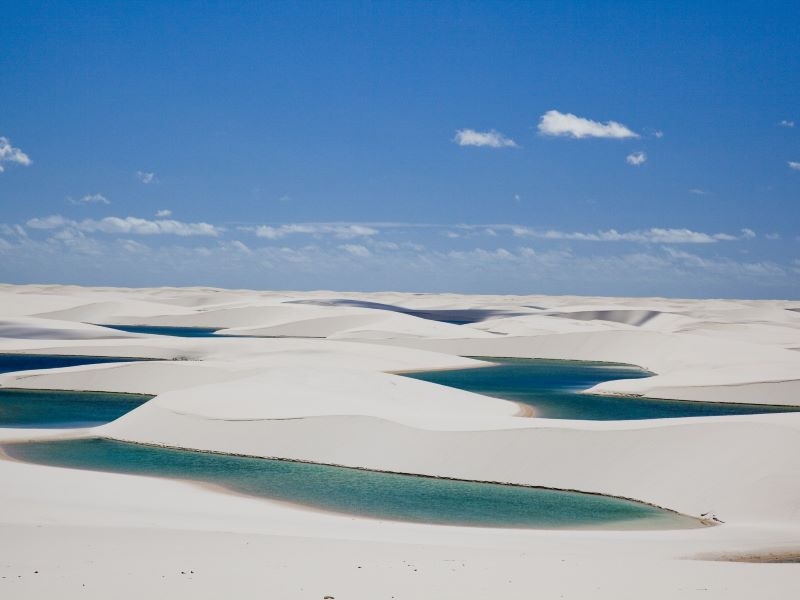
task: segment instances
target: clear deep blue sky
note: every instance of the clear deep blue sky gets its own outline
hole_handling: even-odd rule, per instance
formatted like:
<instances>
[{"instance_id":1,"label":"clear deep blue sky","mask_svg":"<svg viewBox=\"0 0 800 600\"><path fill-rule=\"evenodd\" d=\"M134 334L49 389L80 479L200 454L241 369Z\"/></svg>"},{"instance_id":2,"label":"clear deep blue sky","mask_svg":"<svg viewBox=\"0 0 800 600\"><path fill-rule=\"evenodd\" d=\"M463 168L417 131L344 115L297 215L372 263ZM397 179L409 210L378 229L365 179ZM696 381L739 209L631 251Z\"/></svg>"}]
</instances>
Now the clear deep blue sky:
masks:
<instances>
[{"instance_id":1,"label":"clear deep blue sky","mask_svg":"<svg viewBox=\"0 0 800 600\"><path fill-rule=\"evenodd\" d=\"M0 84L0 281L128 285L210 285L274 289L278 288L798 298L800 285L800 2L434 2L298 2L70 2L4 3Z\"/></svg>"}]
</instances>

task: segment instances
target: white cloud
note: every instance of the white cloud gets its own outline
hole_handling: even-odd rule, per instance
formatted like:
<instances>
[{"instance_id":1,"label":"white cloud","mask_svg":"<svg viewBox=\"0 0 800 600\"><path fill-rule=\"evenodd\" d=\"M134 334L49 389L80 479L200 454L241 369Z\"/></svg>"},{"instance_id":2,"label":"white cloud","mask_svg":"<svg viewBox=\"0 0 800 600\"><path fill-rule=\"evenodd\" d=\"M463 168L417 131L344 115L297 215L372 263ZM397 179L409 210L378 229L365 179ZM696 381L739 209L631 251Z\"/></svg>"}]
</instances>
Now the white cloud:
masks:
<instances>
[{"instance_id":1,"label":"white cloud","mask_svg":"<svg viewBox=\"0 0 800 600\"><path fill-rule=\"evenodd\" d=\"M31 159L19 148L12 146L10 141L8 138L0 136L0 173L4 172L5 168L3 163L10 163L25 166L30 166L32 163Z\"/></svg>"},{"instance_id":2,"label":"white cloud","mask_svg":"<svg viewBox=\"0 0 800 600\"><path fill-rule=\"evenodd\" d=\"M466 251L451 251L446 254L448 258L460 260L473 260L479 263L502 261L507 261L517 259L518 257L504 248L498 248L493 250L489 250L482 248L476 248Z\"/></svg>"},{"instance_id":3,"label":"white cloud","mask_svg":"<svg viewBox=\"0 0 800 600\"><path fill-rule=\"evenodd\" d=\"M752 239L756 237L756 233L751 229L747 228L742 228L744 229L741 229L742 236L740 236L744 239Z\"/></svg>"},{"instance_id":4,"label":"white cloud","mask_svg":"<svg viewBox=\"0 0 800 600\"><path fill-rule=\"evenodd\" d=\"M765 238L772 241L781 239L781 235L777 233L776 233L765 234Z\"/></svg>"},{"instance_id":5,"label":"white cloud","mask_svg":"<svg viewBox=\"0 0 800 600\"><path fill-rule=\"evenodd\" d=\"M702 245L622 244L600 248L575 242L551 244L533 238L511 238L511 224L468 225L481 233L490 226L499 237L483 237L477 247L467 247L463 240L452 247L437 233L445 229L460 231L456 225L440 225L431 230L432 247L426 248L390 236L399 232L379 226L384 236L352 242L326 237L319 243L307 236L290 237L288 244L259 244L250 229L250 239L239 237L250 249L249 253L229 229L225 238L181 238L170 236L110 235L80 231L63 217L54 217L47 224L62 224L49 230L29 229L27 238L18 238L15 225L0 226L0 271L10 277L19 272L39 280L55 280L67 273L78 282L87 282L101 274L111 283L123 285L133 277L150 285L201 284L246 286L254 277L266 279L283 288L355 286L449 289L461 288L483 293L512 293L527 290L533 280L553 293L621 293L618 287L624 284L626 294L654 295L677 294L717 295L796 296L800 261L793 262L800 254L780 255L780 262L744 260L734 254L740 248L724 248L722 243ZM595 238L616 239L632 232L625 230L615 236L605 231L592 234Z\"/></svg>"},{"instance_id":6,"label":"white cloud","mask_svg":"<svg viewBox=\"0 0 800 600\"><path fill-rule=\"evenodd\" d=\"M316 236L330 235L339 239L349 239L374 236L384 229L393 234L397 231L422 229L428 231L436 231L439 236L452 239L463 239L479 236L498 236L504 233L510 233L515 236L549 240L561 240L613 242L664 243L689 243L698 244L747 239L755 235L750 229L742 229L740 234L698 232L687 228L653 228L637 230L623 231L612 229L589 232L577 232L535 229L527 226L497 223L471 224L447 224L388 222L368 222L364 223L302 223L278 225L248 226L239 226L238 230L255 233L259 237L270 239L280 239L296 234L302 234ZM371 242L373 247L376 242Z\"/></svg>"},{"instance_id":7,"label":"white cloud","mask_svg":"<svg viewBox=\"0 0 800 600\"><path fill-rule=\"evenodd\" d=\"M653 133L654 137L655 137L659 139L663 138L664 134L663 131L657 130Z\"/></svg>"},{"instance_id":8,"label":"white cloud","mask_svg":"<svg viewBox=\"0 0 800 600\"><path fill-rule=\"evenodd\" d=\"M575 138L613 138L617 139L630 138L636 138L640 136L624 125L614 121L603 123L576 116L570 113L562 113L556 110L550 110L541 116L538 129L541 134L551 136L565 136Z\"/></svg>"},{"instance_id":9,"label":"white cloud","mask_svg":"<svg viewBox=\"0 0 800 600\"><path fill-rule=\"evenodd\" d=\"M88 219L80 222L75 226L84 231L99 231L105 233L132 233L142 235L167 234L182 236L218 236L221 230L214 226L204 222L194 223L189 223L173 220L150 220L133 217L107 217L100 220L94 220Z\"/></svg>"},{"instance_id":10,"label":"white cloud","mask_svg":"<svg viewBox=\"0 0 800 600\"><path fill-rule=\"evenodd\" d=\"M34 218L26 222L28 226L35 229L52 229L68 227L81 232L99 232L111 234L122 234L155 235L162 234L182 236L218 236L223 230L205 222L189 223L172 220L150 220L134 217L107 217L99 220L87 219L80 221L69 220L60 215L53 215L43 218Z\"/></svg>"},{"instance_id":11,"label":"white cloud","mask_svg":"<svg viewBox=\"0 0 800 600\"><path fill-rule=\"evenodd\" d=\"M373 228L361 225L353 224L348 225L336 225L329 228L323 228L322 233L333 233L336 238L343 239L349 239L359 237L367 237L376 235L380 232Z\"/></svg>"},{"instance_id":12,"label":"white cloud","mask_svg":"<svg viewBox=\"0 0 800 600\"><path fill-rule=\"evenodd\" d=\"M626 156L626 162L630 165L635 166L639 166L646 162L647 158L646 153L642 151L638 151L630 154Z\"/></svg>"},{"instance_id":13,"label":"white cloud","mask_svg":"<svg viewBox=\"0 0 800 600\"><path fill-rule=\"evenodd\" d=\"M793 170L797 170L800 171L800 162L793 161L789 161L788 164L789 168Z\"/></svg>"},{"instance_id":14,"label":"white cloud","mask_svg":"<svg viewBox=\"0 0 800 600\"><path fill-rule=\"evenodd\" d=\"M86 236L83 232L70 229L63 229L46 239L49 244L62 244L71 251L86 255L92 255L97 256L102 254L101 248L97 241Z\"/></svg>"},{"instance_id":15,"label":"white cloud","mask_svg":"<svg viewBox=\"0 0 800 600\"><path fill-rule=\"evenodd\" d=\"M137 171L136 176L141 182L145 184L156 183L157 181L155 173L151 172Z\"/></svg>"},{"instance_id":16,"label":"white cloud","mask_svg":"<svg viewBox=\"0 0 800 600\"><path fill-rule=\"evenodd\" d=\"M234 240L230 243L230 247L240 252L247 254L251 254L251 249L247 245L242 242L238 240Z\"/></svg>"},{"instance_id":17,"label":"white cloud","mask_svg":"<svg viewBox=\"0 0 800 600\"><path fill-rule=\"evenodd\" d=\"M161 218L166 218L171 216L172 215L172 211L168 209L161 209L163 210L158 210L156 213L156 217Z\"/></svg>"},{"instance_id":18,"label":"white cloud","mask_svg":"<svg viewBox=\"0 0 800 600\"><path fill-rule=\"evenodd\" d=\"M699 195L707 195L708 193L707 191L700 188L692 188L688 190L690 194Z\"/></svg>"},{"instance_id":19,"label":"white cloud","mask_svg":"<svg viewBox=\"0 0 800 600\"><path fill-rule=\"evenodd\" d=\"M103 204L108 205L112 203L103 195L99 193L92 194L86 195L76 200L69 197L69 202L73 204Z\"/></svg>"},{"instance_id":20,"label":"white cloud","mask_svg":"<svg viewBox=\"0 0 800 600\"><path fill-rule=\"evenodd\" d=\"M61 215L51 215L43 218L33 218L27 221L26 225L34 229L53 229L66 226L71 223Z\"/></svg>"},{"instance_id":21,"label":"white cloud","mask_svg":"<svg viewBox=\"0 0 800 600\"><path fill-rule=\"evenodd\" d=\"M484 132L480 132L470 129L457 130L454 140L459 146L471 146L496 148L509 147L518 147L515 141L494 130Z\"/></svg>"},{"instance_id":22,"label":"white cloud","mask_svg":"<svg viewBox=\"0 0 800 600\"><path fill-rule=\"evenodd\" d=\"M783 127L792 128L795 126L795 122L791 120L781 120L778 124Z\"/></svg>"},{"instance_id":23,"label":"white cloud","mask_svg":"<svg viewBox=\"0 0 800 600\"><path fill-rule=\"evenodd\" d=\"M615 229L593 232L566 232L554 230L540 231L522 227L511 227L512 233L519 237L530 237L542 239L606 242L666 243L681 244L695 244L714 243L720 241L732 241L739 238L729 234L721 233L711 234L693 231L685 228L654 228L624 232L620 232Z\"/></svg>"},{"instance_id":24,"label":"white cloud","mask_svg":"<svg viewBox=\"0 0 800 600\"><path fill-rule=\"evenodd\" d=\"M315 231L313 227L307 227L300 225L284 225L276 227L264 225L255 228L255 232L258 237L269 239L280 239L289 235L301 233L304 234L313 234Z\"/></svg>"},{"instance_id":25,"label":"white cloud","mask_svg":"<svg viewBox=\"0 0 800 600\"><path fill-rule=\"evenodd\" d=\"M302 223L300 224L288 224L277 226L264 225L255 228L255 232L258 237L269 239L280 239L290 235L299 234L319 236L320 235L332 235L339 239L350 239L377 235L379 231L371 227L359 224L321 223Z\"/></svg>"},{"instance_id":26,"label":"white cloud","mask_svg":"<svg viewBox=\"0 0 800 600\"><path fill-rule=\"evenodd\" d=\"M400 249L402 247L398 243L392 242L375 242L373 247L377 249L384 250L395 251Z\"/></svg>"},{"instance_id":27,"label":"white cloud","mask_svg":"<svg viewBox=\"0 0 800 600\"><path fill-rule=\"evenodd\" d=\"M354 256L361 257L368 257L372 254L364 245L349 244L341 245L340 244L339 248Z\"/></svg>"}]
</instances>

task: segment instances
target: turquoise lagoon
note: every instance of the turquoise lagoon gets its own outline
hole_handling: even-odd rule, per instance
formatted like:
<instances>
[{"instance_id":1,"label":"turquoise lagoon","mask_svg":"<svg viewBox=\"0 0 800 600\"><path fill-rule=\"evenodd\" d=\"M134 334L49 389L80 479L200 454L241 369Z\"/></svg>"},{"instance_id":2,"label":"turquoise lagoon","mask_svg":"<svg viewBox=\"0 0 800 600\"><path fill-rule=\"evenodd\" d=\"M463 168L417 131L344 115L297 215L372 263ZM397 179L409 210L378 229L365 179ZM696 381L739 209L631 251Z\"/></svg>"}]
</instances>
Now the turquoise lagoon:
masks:
<instances>
[{"instance_id":1,"label":"turquoise lagoon","mask_svg":"<svg viewBox=\"0 0 800 600\"><path fill-rule=\"evenodd\" d=\"M86 427L107 423L114 420L140 405L152 397L147 395L57 390L34 390L10 388L0 388L0 427L58 428L63 427ZM42 369L47 369L94 364L126 362L140 359L108 357L29 354L0 354L0 373Z\"/></svg>"},{"instance_id":2,"label":"turquoise lagoon","mask_svg":"<svg viewBox=\"0 0 800 600\"><path fill-rule=\"evenodd\" d=\"M580 392L604 381L649 377L651 373L633 366L609 363L535 359L488 358L475 357L496 364L492 367L411 373L406 376L417 379L525 404L533 407L535 416L556 419L601 420L632 420L685 417L755 414L777 412L794 412L800 410L796 407L729 403L717 403L584 394Z\"/></svg>"},{"instance_id":3,"label":"turquoise lagoon","mask_svg":"<svg viewBox=\"0 0 800 600\"><path fill-rule=\"evenodd\" d=\"M379 519L457 525L548 529L569 528L677 529L701 526L698 520L645 504L623 499L575 492L395 474L307 463L237 456L147 446L102 439L80 439L6 444L1 448L13 459L52 466L189 480L217 485L242 494L293 503L320 510Z\"/></svg>"},{"instance_id":4,"label":"turquoise lagoon","mask_svg":"<svg viewBox=\"0 0 800 600\"><path fill-rule=\"evenodd\" d=\"M0 373L30 370L58 368L94 364L128 362L142 359L130 358L72 355L30 354L0 354Z\"/></svg>"},{"instance_id":5,"label":"turquoise lagoon","mask_svg":"<svg viewBox=\"0 0 800 600\"><path fill-rule=\"evenodd\" d=\"M154 335L160 335L176 337L221 337L214 334L221 328L189 327L163 326L137 325L117 325L99 324L100 326L125 332L132 333L138 333ZM224 336L227 337L235 337L233 336Z\"/></svg>"},{"instance_id":6,"label":"turquoise lagoon","mask_svg":"<svg viewBox=\"0 0 800 600\"><path fill-rule=\"evenodd\" d=\"M55 428L89 427L111 422L141 405L152 397L147 395L58 390L33 390L9 388L0 388L0 427Z\"/></svg>"}]
</instances>

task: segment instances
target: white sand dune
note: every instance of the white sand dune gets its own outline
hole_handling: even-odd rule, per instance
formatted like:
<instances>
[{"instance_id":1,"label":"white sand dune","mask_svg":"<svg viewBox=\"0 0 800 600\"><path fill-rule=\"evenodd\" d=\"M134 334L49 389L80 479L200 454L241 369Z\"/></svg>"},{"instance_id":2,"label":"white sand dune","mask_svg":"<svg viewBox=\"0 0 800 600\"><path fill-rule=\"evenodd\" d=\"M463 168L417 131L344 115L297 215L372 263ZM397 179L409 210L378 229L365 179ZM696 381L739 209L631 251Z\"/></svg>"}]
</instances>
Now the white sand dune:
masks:
<instances>
[{"instance_id":1,"label":"white sand dune","mask_svg":"<svg viewBox=\"0 0 800 600\"><path fill-rule=\"evenodd\" d=\"M153 411L163 411L187 418L186 426L180 426L188 431L193 423L207 421L237 422L242 421L269 421L339 415L368 416L421 425L436 424L449 429L462 419L475 424L492 417L510 417L520 412L517 404L390 374L342 368L285 367L259 370L259 374L244 378L240 372L235 380L162 394L139 410L139 414L127 416L138 422L161 419L147 414ZM105 433L130 431L124 419ZM258 454L280 457L284 454ZM218 400L224 394L226 402L222 403Z\"/></svg>"},{"instance_id":2,"label":"white sand dune","mask_svg":"<svg viewBox=\"0 0 800 600\"><path fill-rule=\"evenodd\" d=\"M418 338L434 338L493 337L492 333L385 310L346 308L321 309L317 307L305 308L299 312L285 305L271 311L275 319L283 321L272 325L253 328L242 327L222 330L220 334L237 335L291 337L327 337L333 339L393 339L401 337Z\"/></svg>"},{"instance_id":3,"label":"white sand dune","mask_svg":"<svg viewBox=\"0 0 800 600\"><path fill-rule=\"evenodd\" d=\"M148 317L157 317L166 314L180 315L189 314L188 310L177 307L172 307L163 303L132 301L112 301L84 304L63 310L35 314L36 317L72 321L78 321L101 324L122 324L126 322L147 320Z\"/></svg>"},{"instance_id":4,"label":"white sand dune","mask_svg":"<svg viewBox=\"0 0 800 600\"><path fill-rule=\"evenodd\" d=\"M64 321L55 321L47 319L40 319L29 317L18 317L14 318L0 318L0 338L20 339L55 340L74 340L130 338L136 335L80 322Z\"/></svg>"},{"instance_id":5,"label":"white sand dune","mask_svg":"<svg viewBox=\"0 0 800 600\"><path fill-rule=\"evenodd\" d=\"M438 476L573 489L638 499L690 515L714 515L725 523L716 527L670 531L520 531L396 523L326 513L231 494L192 483L46 467L0 459L0 594L4 597L153 597L251 595L255 589L269 597L528 598L534 589L546 597L673 598L790 598L797 582L798 566L699 561L701 557L789 555L800 551L800 413L642 421L569 421L519 417L516 404L393 375L401 371L485 366L464 356L528 357L621 362L649 368L655 377L605 382L591 391L693 400L800 405L800 351L800 315L790 302L556 297L317 292L301 293L195 288L124 289L65 286L0 286L0 352L78 354L162 359L1 374L0 387L157 393L157 397L112 423L89 431L0 429L0 442L68 436L101 435L129 441ZM139 324L223 328L220 336L192 338L127 334L87 323ZM479 321L457 326L431 319L472 314ZM403 313L424 310L426 318Z\"/></svg>"}]
</instances>

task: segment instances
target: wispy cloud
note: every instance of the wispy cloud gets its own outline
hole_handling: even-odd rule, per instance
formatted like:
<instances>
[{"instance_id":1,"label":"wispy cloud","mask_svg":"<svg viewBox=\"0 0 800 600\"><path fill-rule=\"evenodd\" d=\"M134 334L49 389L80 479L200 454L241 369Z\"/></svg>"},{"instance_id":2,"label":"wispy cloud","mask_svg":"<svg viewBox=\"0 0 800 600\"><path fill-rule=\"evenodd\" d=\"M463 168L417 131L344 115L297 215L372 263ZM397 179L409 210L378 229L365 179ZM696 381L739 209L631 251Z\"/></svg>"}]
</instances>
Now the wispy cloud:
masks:
<instances>
[{"instance_id":1,"label":"wispy cloud","mask_svg":"<svg viewBox=\"0 0 800 600\"><path fill-rule=\"evenodd\" d=\"M622 232L612 229L593 232L567 232L555 230L542 231L523 227L512 227L512 232L515 236L554 240L565 240L603 242L626 242L649 243L684 244L704 244L722 241L732 241L740 238L736 236L724 233L709 234L684 228L654 228ZM743 237L748 237L743 232Z\"/></svg>"},{"instance_id":2,"label":"wispy cloud","mask_svg":"<svg viewBox=\"0 0 800 600\"><path fill-rule=\"evenodd\" d=\"M549 110L540 117L538 129L542 135L553 136L564 136L578 139L585 138L613 138L617 139L632 138L638 138L639 135L621 123L610 121L604 123L580 117L570 113L562 113L556 110Z\"/></svg>"},{"instance_id":3,"label":"wispy cloud","mask_svg":"<svg viewBox=\"0 0 800 600\"><path fill-rule=\"evenodd\" d=\"M19 148L12 146L11 141L5 137L0 137L0 173L4 172L5 168L4 163L9 163L24 166L30 166L32 162L28 155Z\"/></svg>"},{"instance_id":4,"label":"wispy cloud","mask_svg":"<svg viewBox=\"0 0 800 600\"><path fill-rule=\"evenodd\" d=\"M457 130L454 140L459 146L471 146L496 148L511 147L518 147L517 143L513 140L494 130L483 132L476 131L472 129Z\"/></svg>"},{"instance_id":5,"label":"wispy cloud","mask_svg":"<svg viewBox=\"0 0 800 600\"><path fill-rule=\"evenodd\" d=\"M143 183L146 184L156 183L157 181L155 173L142 171L137 171L136 174L137 179Z\"/></svg>"},{"instance_id":6,"label":"wispy cloud","mask_svg":"<svg viewBox=\"0 0 800 600\"><path fill-rule=\"evenodd\" d=\"M352 255L357 257L364 258L371 256L371 253L369 249L362 245L352 244L346 244L338 246L339 248Z\"/></svg>"},{"instance_id":7,"label":"wispy cloud","mask_svg":"<svg viewBox=\"0 0 800 600\"><path fill-rule=\"evenodd\" d=\"M110 200L109 200L103 195L99 193L94 194L86 195L78 199L68 198L68 201L72 204L102 204L107 205L111 204Z\"/></svg>"},{"instance_id":8,"label":"wispy cloud","mask_svg":"<svg viewBox=\"0 0 800 600\"><path fill-rule=\"evenodd\" d=\"M788 161L788 165L790 169L800 171L800 162L794 161Z\"/></svg>"},{"instance_id":9,"label":"wispy cloud","mask_svg":"<svg viewBox=\"0 0 800 600\"><path fill-rule=\"evenodd\" d=\"M640 239L667 239L669 243L631 246L611 245L601 248L577 243L561 244L554 248L529 238L511 238L511 231L496 224L497 237L476 238L478 246L468 245L467 237L451 244L437 235L430 247L400 239L393 241L369 238L348 243L332 237L309 243L302 236L287 244L260 243L256 237L241 241L229 230L226 237L184 238L172 236L109 235L76 229L75 222L58 215L36 221L25 236L17 225L0 225L0 275L7 279L24 272L29 279L54 279L66 272L83 282L105 272L109 284L126 285L134 279L144 285L207 284L241 287L256 278L268 278L274 285L287 288L356 287L415 289L422 285L431 290L460 290L487 293L508 293L528 289L532 280L556 293L640 293L661 295L690 292L698 295L745 294L766 297L797 295L800 261L780 254L780 263L767 260L743 260L734 247L727 258L721 246L697 244L690 247L675 244L675 236L653 235L646 229ZM590 237L612 241L631 233L596 232ZM729 238L741 239L749 234L745 231Z\"/></svg>"},{"instance_id":10,"label":"wispy cloud","mask_svg":"<svg viewBox=\"0 0 800 600\"><path fill-rule=\"evenodd\" d=\"M21 238L27 237L27 233L24 228L20 225L9 225L4 223L0 223L0 234L4 235L13 236Z\"/></svg>"},{"instance_id":11,"label":"wispy cloud","mask_svg":"<svg viewBox=\"0 0 800 600\"><path fill-rule=\"evenodd\" d=\"M785 277L785 271L783 267L772 262L738 262L728 258L707 258L694 254L666 247L662 249L672 258L682 262L684 266L691 267L722 275L750 278L773 277Z\"/></svg>"},{"instance_id":12,"label":"wispy cloud","mask_svg":"<svg viewBox=\"0 0 800 600\"><path fill-rule=\"evenodd\" d=\"M27 221L26 226L35 229L51 229L66 228L81 232L98 232L112 234L156 235L163 234L181 236L219 236L223 229L204 222L190 223L173 220L151 220L135 217L107 217L99 220L87 219L80 221L71 220L59 215L52 215L44 218L34 218Z\"/></svg>"},{"instance_id":13,"label":"wispy cloud","mask_svg":"<svg viewBox=\"0 0 800 600\"><path fill-rule=\"evenodd\" d=\"M148 246L137 241L129 239L123 239L119 241L121 247L127 252L133 254L142 254L147 252L151 249Z\"/></svg>"},{"instance_id":14,"label":"wispy cloud","mask_svg":"<svg viewBox=\"0 0 800 600\"><path fill-rule=\"evenodd\" d=\"M480 248L474 248L473 250L461 251L454 250L447 253L447 257L461 259L469 258L470 259L476 259L481 262L494 261L506 261L511 259L518 258L513 253L504 248L499 248L491 250Z\"/></svg>"},{"instance_id":15,"label":"wispy cloud","mask_svg":"<svg viewBox=\"0 0 800 600\"><path fill-rule=\"evenodd\" d=\"M229 243L230 247L238 251L249 255L252 251L247 245L242 242L238 240L234 240Z\"/></svg>"},{"instance_id":16,"label":"wispy cloud","mask_svg":"<svg viewBox=\"0 0 800 600\"><path fill-rule=\"evenodd\" d=\"M794 128L795 126L795 121L791 120L782 120L777 124L780 126L788 128Z\"/></svg>"},{"instance_id":17,"label":"wispy cloud","mask_svg":"<svg viewBox=\"0 0 800 600\"><path fill-rule=\"evenodd\" d=\"M163 210L158 210L156 213L156 217L161 218L166 218L171 216L172 215L172 211L168 209L161 209Z\"/></svg>"},{"instance_id":18,"label":"wispy cloud","mask_svg":"<svg viewBox=\"0 0 800 600\"><path fill-rule=\"evenodd\" d=\"M352 239L361 237L370 240L368 245L373 248L378 243L371 238L379 234L390 236L409 234L413 231L418 230L435 233L439 239L467 239L479 237L499 238L503 235L539 239L596 242L617 242L677 244L712 244L717 242L738 241L757 237L753 229L743 228L737 233L716 232L712 233L697 231L687 228L669 228L659 227L622 231L614 228L587 232L537 228L529 226L504 223L449 223L367 222L336 222L332 223L302 223L256 226L241 224L237 229L241 231L250 232L261 238L276 240L295 235L305 235L317 237L330 236L336 239Z\"/></svg>"},{"instance_id":19,"label":"wispy cloud","mask_svg":"<svg viewBox=\"0 0 800 600\"><path fill-rule=\"evenodd\" d=\"M687 191L690 193L696 195L707 195L709 192L700 188L692 188Z\"/></svg>"},{"instance_id":20,"label":"wispy cloud","mask_svg":"<svg viewBox=\"0 0 800 600\"><path fill-rule=\"evenodd\" d=\"M626 156L626 162L630 165L635 166L639 166L643 164L647 160L647 156L645 152L639 151L630 154Z\"/></svg>"},{"instance_id":21,"label":"wispy cloud","mask_svg":"<svg viewBox=\"0 0 800 600\"><path fill-rule=\"evenodd\" d=\"M377 235L379 231L375 228L360 224L320 223L301 223L297 224L286 224L278 226L262 225L253 229L258 237L269 239L279 239L296 234L317 236L324 235L331 235L339 239L350 239ZM241 228L247 230L253 228Z\"/></svg>"},{"instance_id":22,"label":"wispy cloud","mask_svg":"<svg viewBox=\"0 0 800 600\"><path fill-rule=\"evenodd\" d=\"M66 226L74 222L67 219L60 215L49 215L51 216L29 219L26 223L28 227L35 229L54 229Z\"/></svg>"}]
</instances>

